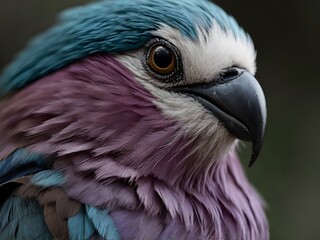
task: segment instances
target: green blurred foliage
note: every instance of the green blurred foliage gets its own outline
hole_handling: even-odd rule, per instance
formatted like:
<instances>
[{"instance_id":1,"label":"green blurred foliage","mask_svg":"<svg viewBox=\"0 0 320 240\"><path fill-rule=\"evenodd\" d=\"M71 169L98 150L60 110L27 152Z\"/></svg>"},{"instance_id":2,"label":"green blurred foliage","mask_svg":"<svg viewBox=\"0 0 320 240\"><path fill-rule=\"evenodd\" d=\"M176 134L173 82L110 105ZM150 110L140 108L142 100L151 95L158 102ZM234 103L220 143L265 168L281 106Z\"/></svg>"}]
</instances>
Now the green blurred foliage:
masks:
<instances>
[{"instance_id":1,"label":"green blurred foliage","mask_svg":"<svg viewBox=\"0 0 320 240\"><path fill-rule=\"evenodd\" d=\"M233 1L229 0L216 0L215 2L236 18L241 26L249 32L253 39L258 53L257 58L258 68L257 77L264 89L268 104L268 123L264 149L256 165L246 170L250 179L265 198L269 206L268 213L271 229L271 240L308 240L319 239L320 191L320 169L318 136L319 132L320 113L319 109L320 97L319 57L320 53L320 0L296 1L282 1L270 0L266 1L244 0ZM32 36L44 30L54 22L57 12L73 5L89 2L88 0L58 0L52 1L32 0L27 1L13 0L0 2L0 68L7 64ZM242 158L245 167L249 158L250 146L243 150Z\"/></svg>"}]
</instances>

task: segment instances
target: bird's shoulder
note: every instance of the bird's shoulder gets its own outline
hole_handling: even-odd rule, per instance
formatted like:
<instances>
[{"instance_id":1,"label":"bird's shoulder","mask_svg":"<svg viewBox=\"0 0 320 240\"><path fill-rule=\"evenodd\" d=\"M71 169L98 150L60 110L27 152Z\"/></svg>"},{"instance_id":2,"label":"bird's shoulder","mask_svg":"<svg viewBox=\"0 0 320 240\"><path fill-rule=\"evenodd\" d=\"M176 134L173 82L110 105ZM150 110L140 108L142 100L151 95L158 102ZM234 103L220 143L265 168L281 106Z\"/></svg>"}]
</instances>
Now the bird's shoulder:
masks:
<instances>
[{"instance_id":1,"label":"bird's shoulder","mask_svg":"<svg viewBox=\"0 0 320 240\"><path fill-rule=\"evenodd\" d=\"M51 168L51 163L41 155L33 154L21 149L14 152L6 158L0 161L0 239L89 239L93 238L112 239L119 239L118 231L107 210L99 209L89 205L81 203L68 197L63 187L65 179L65 176L60 172Z\"/></svg>"},{"instance_id":2,"label":"bird's shoulder","mask_svg":"<svg viewBox=\"0 0 320 240\"><path fill-rule=\"evenodd\" d=\"M148 239L169 239L174 236L178 239L196 239L194 235L186 230L185 225L177 218L171 218L163 202L155 201L152 190L146 185L151 184L148 180L138 182L140 183L138 191L132 191L135 187L130 184L115 182L98 186L89 184L87 189L84 181L82 185L86 188L81 189L82 193L72 196L67 178L64 173L53 168L53 163L47 157L37 154L31 153L23 149L18 149L6 158L0 161L0 239L18 239L27 237L27 239L96 239ZM97 201L90 202L90 198L105 200L99 205ZM148 202L153 203L149 207ZM93 191L91 195L89 189ZM104 193L99 195L97 192Z\"/></svg>"}]
</instances>

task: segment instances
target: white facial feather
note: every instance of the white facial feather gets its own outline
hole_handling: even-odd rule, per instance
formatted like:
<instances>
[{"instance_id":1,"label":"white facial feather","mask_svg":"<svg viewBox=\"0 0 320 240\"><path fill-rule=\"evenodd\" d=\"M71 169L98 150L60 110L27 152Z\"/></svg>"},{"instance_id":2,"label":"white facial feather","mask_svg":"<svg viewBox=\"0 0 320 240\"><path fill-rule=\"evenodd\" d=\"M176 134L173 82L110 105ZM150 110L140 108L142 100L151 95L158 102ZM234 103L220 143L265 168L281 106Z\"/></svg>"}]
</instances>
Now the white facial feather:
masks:
<instances>
[{"instance_id":1,"label":"white facial feather","mask_svg":"<svg viewBox=\"0 0 320 240\"><path fill-rule=\"evenodd\" d=\"M224 69L229 67L236 66L245 69L254 75L256 71L256 63L255 65L256 53L253 44L249 39L237 39L231 31L223 31L217 23L214 23L209 31L198 28L198 37L197 41L194 41L185 37L177 30L166 25L162 25L159 30L155 31L154 35L167 39L169 41L179 49L181 53L183 63L185 76L189 84L203 82L209 82Z\"/></svg>"},{"instance_id":2,"label":"white facial feather","mask_svg":"<svg viewBox=\"0 0 320 240\"><path fill-rule=\"evenodd\" d=\"M199 154L203 155L203 159L217 160L222 158L231 148L235 146L237 141L225 128L216 117L199 103L192 98L188 96L168 91L168 90L161 88L162 84L156 84L160 80L156 80L146 70L142 62L144 51L140 50L123 55L118 55L117 59L129 69L131 70L137 80L149 91L155 96L155 103L162 111L165 116L169 118L174 119L181 124L182 128L181 135L186 133L192 138L199 138L203 141L199 145ZM225 32L215 23L211 30L207 32L199 30L199 38L196 42L186 38L177 30L165 25L155 32L153 35L166 39L177 47L180 51L183 63L185 80L188 84L212 81L216 75L228 67L235 66L241 67L246 69L253 74L255 73L255 52L252 43L244 40L236 39L231 32Z\"/></svg>"}]
</instances>

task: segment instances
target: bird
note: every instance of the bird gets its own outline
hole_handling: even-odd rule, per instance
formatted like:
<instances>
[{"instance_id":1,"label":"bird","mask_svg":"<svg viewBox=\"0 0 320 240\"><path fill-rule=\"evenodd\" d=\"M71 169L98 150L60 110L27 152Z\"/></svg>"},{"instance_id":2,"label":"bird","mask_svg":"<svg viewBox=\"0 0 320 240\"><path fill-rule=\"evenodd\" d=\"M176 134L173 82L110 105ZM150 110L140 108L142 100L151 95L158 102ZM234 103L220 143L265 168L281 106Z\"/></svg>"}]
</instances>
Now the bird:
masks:
<instances>
[{"instance_id":1,"label":"bird","mask_svg":"<svg viewBox=\"0 0 320 240\"><path fill-rule=\"evenodd\" d=\"M266 203L247 178L238 155L238 147L242 140L252 142L251 166L256 160L262 148L267 116L266 102L262 88L254 76L256 72L256 51L252 39L234 18L213 2L206 0L100 0L64 11L50 29L34 38L26 47L0 74L0 239L97 239L118 240L123 239L152 240L156 239L251 240L269 240L269 228L266 213Z\"/></svg>"}]
</instances>

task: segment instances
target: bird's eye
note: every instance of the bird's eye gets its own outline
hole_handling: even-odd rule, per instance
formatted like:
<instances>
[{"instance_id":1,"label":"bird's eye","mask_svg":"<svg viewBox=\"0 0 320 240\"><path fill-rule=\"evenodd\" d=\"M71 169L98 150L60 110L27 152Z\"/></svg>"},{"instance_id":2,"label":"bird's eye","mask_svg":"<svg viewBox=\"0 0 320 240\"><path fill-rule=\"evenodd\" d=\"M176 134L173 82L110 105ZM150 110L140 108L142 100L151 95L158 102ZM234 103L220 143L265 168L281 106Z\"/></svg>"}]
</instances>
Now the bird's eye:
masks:
<instances>
[{"instance_id":1,"label":"bird's eye","mask_svg":"<svg viewBox=\"0 0 320 240\"><path fill-rule=\"evenodd\" d=\"M143 62L144 66L149 73L155 78L165 83L177 84L178 82L182 81L183 77L183 71L182 60L181 55L178 48L165 39L161 38L153 38L145 45L145 49Z\"/></svg>"},{"instance_id":2,"label":"bird's eye","mask_svg":"<svg viewBox=\"0 0 320 240\"><path fill-rule=\"evenodd\" d=\"M158 74L163 75L171 74L175 70L177 62L176 55L173 51L173 50L166 46L159 44L153 45L150 49L148 56L147 63L151 70Z\"/></svg>"}]
</instances>

